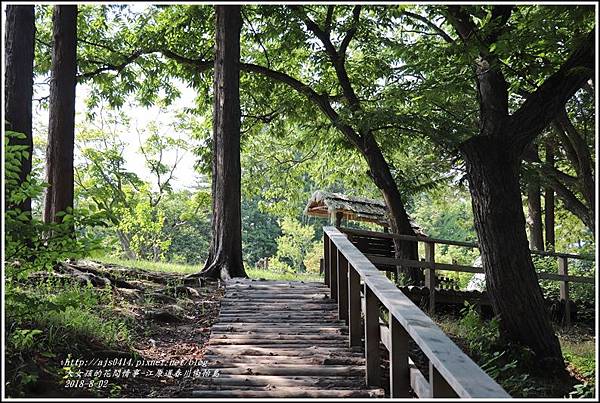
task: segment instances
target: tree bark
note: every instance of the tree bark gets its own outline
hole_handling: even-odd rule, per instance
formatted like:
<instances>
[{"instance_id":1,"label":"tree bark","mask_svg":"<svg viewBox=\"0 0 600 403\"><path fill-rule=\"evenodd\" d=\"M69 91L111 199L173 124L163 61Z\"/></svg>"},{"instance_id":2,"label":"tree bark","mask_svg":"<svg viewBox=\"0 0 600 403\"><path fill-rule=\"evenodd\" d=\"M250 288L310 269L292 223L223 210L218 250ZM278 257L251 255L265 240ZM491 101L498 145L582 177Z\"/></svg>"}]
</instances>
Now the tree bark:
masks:
<instances>
[{"instance_id":1,"label":"tree bark","mask_svg":"<svg viewBox=\"0 0 600 403\"><path fill-rule=\"evenodd\" d=\"M555 197L553 188L550 186L544 186L544 224L545 231L546 249L553 251L555 250ZM545 146L546 157L545 155L546 162L550 167L554 167L554 150L553 145L550 141L546 141Z\"/></svg>"},{"instance_id":2,"label":"tree bark","mask_svg":"<svg viewBox=\"0 0 600 403\"><path fill-rule=\"evenodd\" d=\"M215 6L216 14L216 49L214 71L214 89L215 99L213 120L212 203L212 237L209 255L204 268L199 275L203 277L227 279L233 277L247 277L242 261L241 209L240 121L241 117L239 93L241 12L239 6Z\"/></svg>"},{"instance_id":3,"label":"tree bark","mask_svg":"<svg viewBox=\"0 0 600 403\"><path fill-rule=\"evenodd\" d=\"M25 145L29 154L28 158L23 158L19 178L20 183L25 182L32 169L33 142L32 135L32 107L33 85L34 39L35 34L34 5L7 5L6 10L5 67L5 120L7 124L6 129L25 134L25 139L10 139L10 145ZM18 208L23 212L31 212L31 198L27 198L20 204L16 206L9 206ZM9 208L8 203L4 207Z\"/></svg>"},{"instance_id":4,"label":"tree bark","mask_svg":"<svg viewBox=\"0 0 600 403\"><path fill-rule=\"evenodd\" d=\"M479 49L479 57L476 61L476 78L480 110L480 133L461 144L460 151L466 163L476 231L479 241L487 287L494 310L500 317L501 331L506 339L516 341L531 348L549 371L564 372L564 361L559 343L550 323L528 247L519 181L519 168L524 151L557 115L569 99L593 74L595 63L595 29L589 32L585 40L562 64L559 69L545 80L511 116L508 107L508 85L502 74L499 61L489 49L504 30L513 6L493 6L491 14L491 28L486 37L482 38L467 9L460 6L448 6L447 17L464 42L475 43Z\"/></svg>"},{"instance_id":5,"label":"tree bark","mask_svg":"<svg viewBox=\"0 0 600 403\"><path fill-rule=\"evenodd\" d=\"M73 206L74 180L73 161L74 145L75 111L76 77L77 63L76 56L77 34L77 6L67 5L63 6L54 6L53 15L53 42L49 110L49 122L48 143L46 157L46 175L49 186L46 192L44 215L44 222L61 222L62 218L56 214Z\"/></svg>"},{"instance_id":6,"label":"tree bark","mask_svg":"<svg viewBox=\"0 0 600 403\"><path fill-rule=\"evenodd\" d=\"M375 184L381 191L388 210L390 224L392 233L407 235L416 235L410 221L404 205L397 185L390 171L389 166L383 155L379 146L370 132L361 136L364 140L358 147L363 155L368 165L370 171L369 173ZM418 243L409 241L401 241L394 238L395 252L397 258L412 260L418 260ZM400 267L401 272L405 274L408 285L420 285L424 283L424 276L423 271L410 267Z\"/></svg>"},{"instance_id":7,"label":"tree bark","mask_svg":"<svg viewBox=\"0 0 600 403\"><path fill-rule=\"evenodd\" d=\"M475 224L485 273L487 290L495 312L499 315L502 335L508 340L516 341L530 347L548 367L564 368L559 342L553 331L548 315L544 307L543 297L529 251L519 183L520 155L512 148L509 138L494 138L487 136L476 136L462 144L461 151L466 163Z\"/></svg>"},{"instance_id":8,"label":"tree bark","mask_svg":"<svg viewBox=\"0 0 600 403\"><path fill-rule=\"evenodd\" d=\"M542 218L540 181L538 176L535 174L530 178L528 179L527 188L528 217L529 237L529 241L530 249L544 251Z\"/></svg>"}]
</instances>

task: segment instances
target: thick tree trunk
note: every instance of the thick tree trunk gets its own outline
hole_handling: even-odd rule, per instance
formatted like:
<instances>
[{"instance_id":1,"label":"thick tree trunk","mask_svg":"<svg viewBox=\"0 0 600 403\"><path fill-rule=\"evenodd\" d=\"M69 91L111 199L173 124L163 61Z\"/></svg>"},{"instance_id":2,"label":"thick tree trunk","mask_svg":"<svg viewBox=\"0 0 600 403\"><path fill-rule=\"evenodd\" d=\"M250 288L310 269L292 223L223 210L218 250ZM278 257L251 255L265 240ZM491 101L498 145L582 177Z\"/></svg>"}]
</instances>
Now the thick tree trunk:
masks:
<instances>
[{"instance_id":1,"label":"thick tree trunk","mask_svg":"<svg viewBox=\"0 0 600 403\"><path fill-rule=\"evenodd\" d=\"M396 183L391 173L388 165L376 141L370 133L363 135L363 142L360 149L369 166L370 174L375 184L381 191L388 209L390 223L393 234L416 235L414 230L411 224ZM413 260L418 260L418 247L416 242L408 241L402 241L395 239L395 255L399 258ZM402 267L401 270L405 275L409 284L420 285L424 283L424 276L423 271L409 267Z\"/></svg>"},{"instance_id":2,"label":"thick tree trunk","mask_svg":"<svg viewBox=\"0 0 600 403\"><path fill-rule=\"evenodd\" d=\"M25 145L29 154L28 158L23 158L19 177L19 181L23 183L31 172L33 148L32 128L33 67L35 26L33 5L7 5L6 10L5 67L5 120L7 124L6 129L25 134L26 139L10 139L10 145ZM18 208L23 212L31 212L31 198L27 198L17 206L9 206ZM8 203L5 208L9 208Z\"/></svg>"},{"instance_id":3,"label":"thick tree trunk","mask_svg":"<svg viewBox=\"0 0 600 403\"><path fill-rule=\"evenodd\" d=\"M213 166L212 189L213 193L212 238L208 259L200 275L204 277L227 279L233 277L247 277L242 262L241 211L240 120L241 116L239 94L239 72L241 16L240 6L216 6L216 47L214 81L215 99L213 121Z\"/></svg>"},{"instance_id":4,"label":"thick tree trunk","mask_svg":"<svg viewBox=\"0 0 600 403\"><path fill-rule=\"evenodd\" d=\"M549 186L544 186L544 223L545 233L546 249L553 251L555 250L555 197L553 188ZM554 165L554 151L553 144L548 141L545 143L546 163L553 167Z\"/></svg>"},{"instance_id":5,"label":"thick tree trunk","mask_svg":"<svg viewBox=\"0 0 600 403\"><path fill-rule=\"evenodd\" d=\"M541 204L541 194L539 177L536 175L529 179L527 186L528 213L529 241L530 249L535 250L544 250L542 217Z\"/></svg>"},{"instance_id":6,"label":"thick tree trunk","mask_svg":"<svg viewBox=\"0 0 600 403\"><path fill-rule=\"evenodd\" d=\"M77 66L76 56L77 34L77 6L66 5L64 6L54 6L53 17L53 34L54 42L53 46L49 106L49 124L48 143L46 157L46 175L49 186L46 192L44 215L44 222L62 222L61 217L57 217L57 213L65 210L69 207L73 207L74 179L73 163L74 145L76 72Z\"/></svg>"},{"instance_id":7,"label":"thick tree trunk","mask_svg":"<svg viewBox=\"0 0 600 403\"><path fill-rule=\"evenodd\" d=\"M495 313L500 316L500 324L503 337L509 340L513 340L531 348L543 363L550 369L564 369L564 364L558 339L555 335L545 308L542 294L529 251L525 227L525 219L522 207L519 181L520 153L516 152L508 140L494 139L487 136L476 136L463 143L461 150L466 163L475 223L486 277L486 285Z\"/></svg>"}]
</instances>

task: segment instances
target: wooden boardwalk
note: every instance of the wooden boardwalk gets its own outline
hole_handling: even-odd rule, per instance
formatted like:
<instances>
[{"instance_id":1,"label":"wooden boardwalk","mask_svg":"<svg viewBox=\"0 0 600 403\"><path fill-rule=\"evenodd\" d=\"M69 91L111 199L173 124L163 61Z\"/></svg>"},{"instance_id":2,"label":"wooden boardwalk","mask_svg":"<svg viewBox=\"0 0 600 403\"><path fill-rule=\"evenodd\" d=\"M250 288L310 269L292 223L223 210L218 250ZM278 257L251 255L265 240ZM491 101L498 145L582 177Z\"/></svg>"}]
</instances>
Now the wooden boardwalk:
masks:
<instances>
[{"instance_id":1,"label":"wooden boardwalk","mask_svg":"<svg viewBox=\"0 0 600 403\"><path fill-rule=\"evenodd\" d=\"M384 389L367 388L365 378L365 361L362 347L349 347L347 325L338 319L337 304L330 297L330 288L321 283L313 283L236 279L227 282L218 322L212 327L211 338L204 358L210 367L219 369L220 377L203 378L193 397L231 398L302 397L326 398L361 397L384 397Z\"/></svg>"}]
</instances>

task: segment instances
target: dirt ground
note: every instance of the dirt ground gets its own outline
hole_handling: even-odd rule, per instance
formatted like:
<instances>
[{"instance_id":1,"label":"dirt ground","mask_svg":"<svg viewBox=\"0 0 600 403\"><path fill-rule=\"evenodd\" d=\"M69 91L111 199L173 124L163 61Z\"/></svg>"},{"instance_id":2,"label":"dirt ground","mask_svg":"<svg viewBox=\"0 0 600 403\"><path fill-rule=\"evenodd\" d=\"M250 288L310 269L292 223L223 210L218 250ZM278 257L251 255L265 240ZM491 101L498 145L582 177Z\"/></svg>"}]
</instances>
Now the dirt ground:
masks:
<instances>
[{"instance_id":1,"label":"dirt ground","mask_svg":"<svg viewBox=\"0 0 600 403\"><path fill-rule=\"evenodd\" d=\"M40 365L40 380L27 392L27 397L102 397L147 398L186 397L205 377L214 375L209 364L202 359L212 324L217 318L224 289L219 282L191 279L176 273L154 272L86 261L66 265L52 276L68 278L77 278L83 283L89 281L95 286L105 288L108 283L112 289L113 298L110 306L102 307L104 314L122 318L129 330L131 341L129 346L113 349L90 342L80 346L71 354L67 345L47 367L61 368L62 379L44 369L45 365Z\"/></svg>"}]
</instances>

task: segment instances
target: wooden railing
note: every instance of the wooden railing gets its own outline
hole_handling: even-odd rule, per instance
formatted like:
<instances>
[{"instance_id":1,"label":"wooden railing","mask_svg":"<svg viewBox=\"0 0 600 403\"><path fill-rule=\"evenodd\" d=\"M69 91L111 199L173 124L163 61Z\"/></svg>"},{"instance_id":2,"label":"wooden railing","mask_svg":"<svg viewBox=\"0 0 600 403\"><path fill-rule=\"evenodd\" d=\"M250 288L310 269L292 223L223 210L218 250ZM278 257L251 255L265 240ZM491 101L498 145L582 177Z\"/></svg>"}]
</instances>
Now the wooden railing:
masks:
<instances>
[{"instance_id":1,"label":"wooden railing","mask_svg":"<svg viewBox=\"0 0 600 403\"><path fill-rule=\"evenodd\" d=\"M486 398L510 398L508 394L451 341L434 322L374 266L372 262L357 249L340 230L334 227L324 227L324 256L323 265L326 284L330 286L332 298L338 302L338 318L347 322L349 330L349 346L358 346L363 343L361 331L361 313L364 313L364 342L366 365L366 381L369 386L383 386L380 370L381 360L379 346L380 340L389 352L390 397L408 397L411 388L419 398L436 397ZM410 359L408 353L408 340L413 340L429 361L428 381ZM380 324L380 307L388 311L388 326ZM364 303L361 302L361 290L364 297Z\"/></svg>"},{"instance_id":2,"label":"wooden railing","mask_svg":"<svg viewBox=\"0 0 600 403\"><path fill-rule=\"evenodd\" d=\"M439 263L435 261L435 253L436 245L450 245L471 248L479 248L477 243L441 239L419 236L410 236L346 228L339 228L340 231L352 237L357 237L374 240L377 253L381 250L379 246L382 239L397 239L415 241L424 243L425 251L425 261L399 259L384 256L380 253L374 254L369 254L368 250L362 249L365 254L374 265L384 265L389 267L398 266L404 266L413 267L425 270L425 285L429 290L429 312L433 313L435 308L436 270L441 270L457 272L484 273L483 267ZM569 303L569 282L595 284L595 278L589 277L568 275L568 259L588 260L595 261L593 256L531 250L531 254L536 255L554 257L558 258L558 274L541 272L536 273L539 279L554 281L560 281L559 294L565 305L563 324L567 326L570 324L571 312L571 307Z\"/></svg>"}]
</instances>

